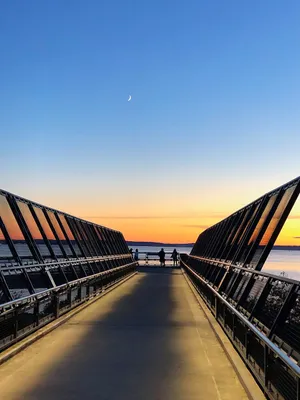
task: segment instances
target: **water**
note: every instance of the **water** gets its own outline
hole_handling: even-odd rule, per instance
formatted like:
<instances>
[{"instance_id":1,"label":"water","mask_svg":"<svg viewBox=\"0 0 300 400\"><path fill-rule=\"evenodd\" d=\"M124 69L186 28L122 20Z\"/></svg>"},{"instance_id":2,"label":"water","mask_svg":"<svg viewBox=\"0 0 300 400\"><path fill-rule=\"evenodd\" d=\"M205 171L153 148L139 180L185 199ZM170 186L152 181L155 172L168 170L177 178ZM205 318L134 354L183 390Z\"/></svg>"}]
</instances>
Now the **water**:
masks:
<instances>
[{"instance_id":1,"label":"water","mask_svg":"<svg viewBox=\"0 0 300 400\"><path fill-rule=\"evenodd\" d=\"M133 251L133 253L137 247L140 254L141 252L141 257L143 257L143 253L157 253L163 248L167 255L172 253L175 247L178 253L190 253L192 248L193 247L185 247L165 246L138 246L136 247L132 247Z\"/></svg>"},{"instance_id":2,"label":"water","mask_svg":"<svg viewBox=\"0 0 300 400\"><path fill-rule=\"evenodd\" d=\"M272 273L278 275L284 272L285 276L292 279L300 280L300 250L272 250L263 268L263 271Z\"/></svg>"}]
</instances>

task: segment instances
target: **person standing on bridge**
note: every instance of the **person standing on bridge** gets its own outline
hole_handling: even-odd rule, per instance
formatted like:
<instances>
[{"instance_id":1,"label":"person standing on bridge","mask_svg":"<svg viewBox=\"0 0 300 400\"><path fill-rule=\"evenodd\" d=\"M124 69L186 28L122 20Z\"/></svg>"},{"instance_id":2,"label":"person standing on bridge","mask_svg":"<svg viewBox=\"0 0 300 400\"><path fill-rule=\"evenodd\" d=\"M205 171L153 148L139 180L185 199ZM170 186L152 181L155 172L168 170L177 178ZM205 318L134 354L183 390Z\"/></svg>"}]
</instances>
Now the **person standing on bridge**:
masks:
<instances>
[{"instance_id":1,"label":"person standing on bridge","mask_svg":"<svg viewBox=\"0 0 300 400\"><path fill-rule=\"evenodd\" d=\"M130 247L129 251L131 255L131 256L133 260L133 249L131 248Z\"/></svg>"},{"instance_id":2,"label":"person standing on bridge","mask_svg":"<svg viewBox=\"0 0 300 400\"><path fill-rule=\"evenodd\" d=\"M139 254L138 249L135 250L134 259L137 263L139 259Z\"/></svg>"},{"instance_id":3,"label":"person standing on bridge","mask_svg":"<svg viewBox=\"0 0 300 400\"><path fill-rule=\"evenodd\" d=\"M174 249L172 253L171 257L173 260L173 266L177 266L178 257L178 253L176 249Z\"/></svg>"},{"instance_id":4,"label":"person standing on bridge","mask_svg":"<svg viewBox=\"0 0 300 400\"><path fill-rule=\"evenodd\" d=\"M159 256L161 267L164 267L165 265L165 253L163 247L158 254Z\"/></svg>"}]
</instances>

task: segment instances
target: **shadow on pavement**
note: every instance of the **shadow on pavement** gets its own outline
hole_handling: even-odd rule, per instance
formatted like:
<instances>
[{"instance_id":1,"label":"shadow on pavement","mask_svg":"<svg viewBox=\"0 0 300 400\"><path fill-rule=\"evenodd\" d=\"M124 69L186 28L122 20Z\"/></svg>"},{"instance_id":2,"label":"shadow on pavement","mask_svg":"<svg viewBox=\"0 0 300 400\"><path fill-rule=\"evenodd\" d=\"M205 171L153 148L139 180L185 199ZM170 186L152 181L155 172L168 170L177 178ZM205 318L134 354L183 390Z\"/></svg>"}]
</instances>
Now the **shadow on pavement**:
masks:
<instances>
[{"instance_id":1,"label":"shadow on pavement","mask_svg":"<svg viewBox=\"0 0 300 400\"><path fill-rule=\"evenodd\" d=\"M174 333L170 314L173 307L173 302L171 292L173 273L162 273L158 280L157 274L150 273L143 276L138 285L134 286L132 292L121 298L104 318L92 320L72 320L65 326L90 324L88 332L67 354L61 354L61 358L40 378L39 383L24 394L23 400L41 399L45 400L62 399L128 399L132 400L139 399L150 400L170 398L170 386L172 370L177 357L172 350L170 340Z\"/></svg>"}]
</instances>

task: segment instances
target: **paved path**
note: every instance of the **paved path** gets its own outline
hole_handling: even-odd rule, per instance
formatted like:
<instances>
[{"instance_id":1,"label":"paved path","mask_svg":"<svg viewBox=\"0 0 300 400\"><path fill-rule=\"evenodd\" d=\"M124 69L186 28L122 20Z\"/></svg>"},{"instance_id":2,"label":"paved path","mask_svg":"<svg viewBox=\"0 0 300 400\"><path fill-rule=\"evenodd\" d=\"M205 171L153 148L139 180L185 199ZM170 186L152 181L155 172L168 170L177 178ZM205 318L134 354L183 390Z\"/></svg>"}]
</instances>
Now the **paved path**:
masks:
<instances>
[{"instance_id":1,"label":"paved path","mask_svg":"<svg viewBox=\"0 0 300 400\"><path fill-rule=\"evenodd\" d=\"M63 325L26 349L0 367L0 400L60 400L64 399L73 400L197 400L243 400L247 397L221 347L216 339L184 278L179 270L156 270L140 273L75 316Z\"/></svg>"}]
</instances>

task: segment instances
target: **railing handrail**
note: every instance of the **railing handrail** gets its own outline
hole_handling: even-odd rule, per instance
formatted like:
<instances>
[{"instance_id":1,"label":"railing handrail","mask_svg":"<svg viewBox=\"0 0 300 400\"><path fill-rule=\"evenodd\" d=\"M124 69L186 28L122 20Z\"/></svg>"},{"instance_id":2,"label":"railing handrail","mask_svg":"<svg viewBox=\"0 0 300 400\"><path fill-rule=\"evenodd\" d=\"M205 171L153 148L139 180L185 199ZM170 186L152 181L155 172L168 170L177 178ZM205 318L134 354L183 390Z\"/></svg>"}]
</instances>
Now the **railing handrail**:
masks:
<instances>
[{"instance_id":1,"label":"railing handrail","mask_svg":"<svg viewBox=\"0 0 300 400\"><path fill-rule=\"evenodd\" d=\"M228 262L215 259L211 259L194 255L188 254L189 257L214 265L220 264L230 269L237 269L242 270L248 273L248 274L252 274L269 277L282 281L286 281L285 282L299 285L300 283L298 280L265 272L260 271L239 266Z\"/></svg>"},{"instance_id":2,"label":"railing handrail","mask_svg":"<svg viewBox=\"0 0 300 400\"><path fill-rule=\"evenodd\" d=\"M12 307L17 306L20 302L20 304L29 303L33 299L39 298L52 292L56 292L60 290L65 287L66 288L71 287L69 286L74 286L79 283L82 282L93 279L102 275L113 272L121 270L127 267L132 264L136 264L135 261L127 264L107 270L99 272L95 274L83 277L55 287L51 288L17 299L11 301L0 305L0 314L7 311L7 308L11 309Z\"/></svg>"},{"instance_id":3,"label":"railing handrail","mask_svg":"<svg viewBox=\"0 0 300 400\"><path fill-rule=\"evenodd\" d=\"M141 254L151 254L156 255L154 254L158 255L159 251L140 251L138 252L139 256ZM172 254L173 251L165 251L165 254ZM133 254L135 253L133 250ZM178 254L180 254L179 251Z\"/></svg>"},{"instance_id":4,"label":"railing handrail","mask_svg":"<svg viewBox=\"0 0 300 400\"><path fill-rule=\"evenodd\" d=\"M278 347L270 340L263 334L250 322L238 311L225 299L211 286L198 274L192 269L181 259L181 261L189 271L206 285L209 286L210 290L229 308L232 312L240 318L247 327L268 347L290 368L291 368L296 375L300 378L300 367L293 361Z\"/></svg>"},{"instance_id":5,"label":"railing handrail","mask_svg":"<svg viewBox=\"0 0 300 400\"><path fill-rule=\"evenodd\" d=\"M11 271L20 269L21 270L29 268L38 268L36 267L45 268L54 267L62 265L65 265L69 263L73 265L91 262L100 261L104 261L112 259L116 259L130 257L130 253L126 253L122 254L115 254L99 256L91 257L74 258L55 260L51 260L51 262L39 263L26 264L8 267L0 267L0 271Z\"/></svg>"}]
</instances>

